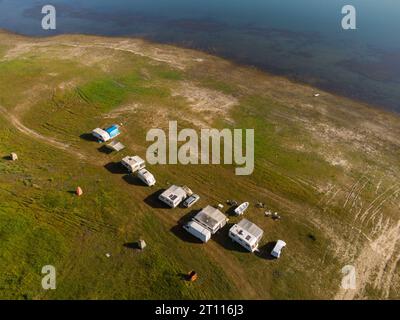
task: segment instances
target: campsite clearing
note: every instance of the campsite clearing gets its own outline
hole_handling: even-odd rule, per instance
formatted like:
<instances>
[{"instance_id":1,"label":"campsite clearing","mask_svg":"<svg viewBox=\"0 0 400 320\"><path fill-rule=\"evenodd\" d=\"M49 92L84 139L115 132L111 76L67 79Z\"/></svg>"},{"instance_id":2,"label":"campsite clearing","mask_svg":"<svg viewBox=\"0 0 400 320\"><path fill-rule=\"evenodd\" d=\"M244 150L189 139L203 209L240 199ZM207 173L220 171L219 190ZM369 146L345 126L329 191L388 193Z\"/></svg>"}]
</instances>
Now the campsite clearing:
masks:
<instances>
[{"instance_id":1,"label":"campsite clearing","mask_svg":"<svg viewBox=\"0 0 400 320\"><path fill-rule=\"evenodd\" d=\"M312 96L316 89L231 63L204 53L134 39L93 37L76 35L47 38L29 38L0 32L0 206L0 297L24 299L260 299L394 298L399 296L399 231L400 125L398 116L323 91L317 99ZM253 175L237 177L233 165L155 165L148 168L157 178L157 185L168 188L172 183L189 186L202 197L192 208L169 209L159 199L160 193L145 186L120 165L120 160L131 154L146 155L146 132L151 128L162 128L167 132L169 119L178 119L179 126L200 129L205 123L214 128L255 128L255 166ZM221 203L225 199L266 203L270 212L277 212L285 218L278 223L265 218L264 211L250 206L244 216L264 231L258 252L252 254L229 240L228 230L242 219L232 215L228 224L205 245L195 242L181 226L205 205ZM102 124L108 125L112 116L113 123L123 123L123 151L110 154L87 133ZM362 282L352 295L341 292L342 267L354 263ZM42 265L54 265L58 271L57 290L45 291L40 289ZM276 239L284 239L288 244L279 260L268 259ZM181 281L188 270L196 270L200 277L194 282ZM147 246L144 251L137 250L137 239L145 239ZM213 101L233 101L223 111ZM84 197L75 197L76 185L84 190ZM21 158L14 162L7 160L12 151ZM194 101L189 101L188 92L195 90Z\"/></svg>"}]
</instances>

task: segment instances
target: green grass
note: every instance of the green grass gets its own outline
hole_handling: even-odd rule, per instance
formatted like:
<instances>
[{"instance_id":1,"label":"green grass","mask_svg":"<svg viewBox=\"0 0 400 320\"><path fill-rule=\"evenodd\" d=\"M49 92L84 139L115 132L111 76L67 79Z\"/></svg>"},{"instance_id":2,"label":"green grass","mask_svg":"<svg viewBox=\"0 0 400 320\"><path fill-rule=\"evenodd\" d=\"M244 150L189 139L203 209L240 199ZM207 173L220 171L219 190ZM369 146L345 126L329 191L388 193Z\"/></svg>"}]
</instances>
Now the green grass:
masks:
<instances>
[{"instance_id":1,"label":"green grass","mask_svg":"<svg viewBox=\"0 0 400 320\"><path fill-rule=\"evenodd\" d=\"M100 106L101 110L105 112L121 104L126 98L127 94L127 90L120 84L112 80L107 79L105 80L95 81L77 89L77 93L78 93L81 99L88 103L93 103Z\"/></svg>"},{"instance_id":2,"label":"green grass","mask_svg":"<svg viewBox=\"0 0 400 320\"><path fill-rule=\"evenodd\" d=\"M85 155L85 160L24 135L0 117L0 298L35 299L239 299L244 298L273 299L332 298L340 283L343 260L336 252L332 238L316 221L332 229L340 239L351 240L346 228L353 218L352 212L342 208L344 200L353 183L363 174L364 164L373 165L376 161L344 144L335 144L332 151L341 151L354 166L350 171L330 165L318 150L324 149L324 142L315 138L297 119L305 118L311 122L345 126L352 122L335 113L331 123L327 115L294 107L298 103L310 103L300 89L290 90L277 83L272 96L265 90L257 89L256 84L265 80L264 75L252 74L254 81L249 81L247 72L236 68L231 72L244 72L243 76L227 74L225 64L220 69L217 60L208 70L195 66L186 70L179 70L151 59L121 52L102 70L101 64L85 65L75 58L64 59L44 53L28 53L21 57L0 63L0 104L11 110L24 102L28 106L20 116L24 125L46 136L63 142ZM137 154L144 157L148 144L145 140L147 130L154 127L166 127L169 120L179 119L179 127L189 126L190 117L197 117L187 100L173 95L174 89L186 81L238 98L239 105L228 112L233 121L231 128L255 128L255 172L249 177L234 176L234 166L181 166L149 166L157 179L157 188L147 188L119 173L111 172L105 168L106 163L117 162L125 155ZM245 253L227 238L227 227L205 245L192 243L178 225L191 210L158 208L152 194L171 183L187 184L202 197L196 208L223 203L228 199L252 202L245 216L266 231L261 244L264 256ZM121 140L128 148L122 153L109 155L99 152L100 145L80 137L96 127L120 122L124 124ZM40 288L41 266L51 264L57 267L57 291L45 291ZM383 174L390 165L397 174L395 158L397 149L393 147L382 156L384 163L375 175L385 180L382 187L390 186L391 180ZM281 259L274 261L266 259L266 248L277 239L284 239L288 244ZM268 209L280 212L283 218L280 222L266 218L263 210L253 206L258 200L266 203ZM328 182L341 190L336 199L324 198L323 188ZM373 201L376 185L371 174L371 182L362 195L365 201ZM195 269L199 274L199 280L193 283L184 282L181 275ZM142 252L126 247L142 237L149 246ZM131 105L139 105L137 109L109 118L109 112ZM390 201L384 205L385 217L395 217L396 209ZM209 126L221 128L230 122L219 115ZM20 158L16 163L3 159L11 152L17 152ZM100 49L92 53L86 52L87 58L110 53ZM78 185L84 189L84 196L79 198L72 193ZM292 146L302 144L307 147L307 151L296 150ZM367 233L373 226L366 224L359 226ZM52 54L60 53L61 47L54 46ZM44 91L36 96L37 90L32 90L37 85ZM229 223L237 223L241 218L231 217Z\"/></svg>"}]
</instances>

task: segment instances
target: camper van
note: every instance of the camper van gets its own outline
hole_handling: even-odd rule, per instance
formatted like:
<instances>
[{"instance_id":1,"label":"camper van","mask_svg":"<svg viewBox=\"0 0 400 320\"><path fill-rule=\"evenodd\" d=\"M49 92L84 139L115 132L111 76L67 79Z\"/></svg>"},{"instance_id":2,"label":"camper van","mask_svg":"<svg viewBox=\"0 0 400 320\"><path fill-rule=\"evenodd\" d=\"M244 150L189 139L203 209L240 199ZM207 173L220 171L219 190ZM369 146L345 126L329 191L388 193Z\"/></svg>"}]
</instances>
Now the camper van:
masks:
<instances>
[{"instance_id":1,"label":"camper van","mask_svg":"<svg viewBox=\"0 0 400 320\"><path fill-rule=\"evenodd\" d=\"M122 165L127 168L130 173L134 173L141 169L144 169L145 167L145 161L141 158L138 156L128 156L124 158L123 158L121 162Z\"/></svg>"},{"instance_id":2,"label":"camper van","mask_svg":"<svg viewBox=\"0 0 400 320\"><path fill-rule=\"evenodd\" d=\"M92 135L100 141L98 142L106 142L116 137L121 134L120 133L119 126L117 125L113 125L105 129L97 128L92 131Z\"/></svg>"},{"instance_id":3,"label":"camper van","mask_svg":"<svg viewBox=\"0 0 400 320\"><path fill-rule=\"evenodd\" d=\"M185 225L184 226L183 228L188 232L205 243L209 241L211 237L211 232L206 228L201 225L195 221L191 221Z\"/></svg>"},{"instance_id":4,"label":"camper van","mask_svg":"<svg viewBox=\"0 0 400 320\"><path fill-rule=\"evenodd\" d=\"M138 172L137 177L148 186L154 186L156 183L156 181L153 175L148 170L144 169L140 169Z\"/></svg>"}]
</instances>

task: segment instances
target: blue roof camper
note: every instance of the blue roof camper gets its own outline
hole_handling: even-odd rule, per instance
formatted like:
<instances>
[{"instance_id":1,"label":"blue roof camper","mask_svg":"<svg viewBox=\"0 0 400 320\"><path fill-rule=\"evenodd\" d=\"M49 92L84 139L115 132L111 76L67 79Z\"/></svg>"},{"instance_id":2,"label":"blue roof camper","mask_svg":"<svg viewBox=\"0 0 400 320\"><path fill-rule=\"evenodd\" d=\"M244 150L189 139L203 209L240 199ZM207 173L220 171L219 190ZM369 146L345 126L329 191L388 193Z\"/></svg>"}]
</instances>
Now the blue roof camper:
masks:
<instances>
[{"instance_id":1,"label":"blue roof camper","mask_svg":"<svg viewBox=\"0 0 400 320\"><path fill-rule=\"evenodd\" d=\"M106 129L97 128L92 131L93 136L95 136L99 141L100 142L106 142L114 138L120 134L119 127L118 125L113 125Z\"/></svg>"},{"instance_id":2,"label":"blue roof camper","mask_svg":"<svg viewBox=\"0 0 400 320\"><path fill-rule=\"evenodd\" d=\"M112 126L104 130L109 134L109 135L111 139L119 135L120 134L119 127L118 125L112 125Z\"/></svg>"}]
</instances>

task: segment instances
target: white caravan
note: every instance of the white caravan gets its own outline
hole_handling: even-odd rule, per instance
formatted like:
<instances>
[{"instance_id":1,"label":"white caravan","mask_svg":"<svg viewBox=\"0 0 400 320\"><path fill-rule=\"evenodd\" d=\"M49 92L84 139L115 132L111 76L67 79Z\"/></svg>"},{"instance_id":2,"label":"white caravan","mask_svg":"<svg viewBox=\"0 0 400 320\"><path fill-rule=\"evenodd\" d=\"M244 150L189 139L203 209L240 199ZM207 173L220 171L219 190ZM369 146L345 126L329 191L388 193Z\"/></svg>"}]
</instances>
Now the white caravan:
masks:
<instances>
[{"instance_id":1,"label":"white caravan","mask_svg":"<svg viewBox=\"0 0 400 320\"><path fill-rule=\"evenodd\" d=\"M215 233L225 226L229 219L221 212L217 209L211 206L207 206L202 210L193 218L191 222L187 224L184 228L190 233L204 242L207 242L211 237Z\"/></svg>"},{"instance_id":2,"label":"white caravan","mask_svg":"<svg viewBox=\"0 0 400 320\"><path fill-rule=\"evenodd\" d=\"M185 225L184 226L183 228L191 234L205 243L209 241L211 237L211 232L206 228L201 225L195 221L191 221Z\"/></svg>"},{"instance_id":3,"label":"white caravan","mask_svg":"<svg viewBox=\"0 0 400 320\"><path fill-rule=\"evenodd\" d=\"M185 190L181 187L174 185L172 185L159 196L159 200L160 200L172 208L176 208L179 204L187 198L187 194Z\"/></svg>"},{"instance_id":4,"label":"white caravan","mask_svg":"<svg viewBox=\"0 0 400 320\"><path fill-rule=\"evenodd\" d=\"M141 158L138 156L126 156L128 157L123 158L121 162L123 166L127 168L130 173L133 173L141 169L144 169L145 167L145 161Z\"/></svg>"},{"instance_id":5,"label":"white caravan","mask_svg":"<svg viewBox=\"0 0 400 320\"><path fill-rule=\"evenodd\" d=\"M97 128L92 131L92 135L100 141L102 142L106 142L110 140L111 137L110 136L108 132L100 128Z\"/></svg>"},{"instance_id":6,"label":"white caravan","mask_svg":"<svg viewBox=\"0 0 400 320\"><path fill-rule=\"evenodd\" d=\"M154 186L156 183L156 181L153 174L151 174L148 170L144 169L140 169L138 172L137 177L148 186Z\"/></svg>"},{"instance_id":7,"label":"white caravan","mask_svg":"<svg viewBox=\"0 0 400 320\"><path fill-rule=\"evenodd\" d=\"M282 249L286 246L286 243L284 241L280 240L278 240L274 248L271 253L272 256L276 258L279 258L281 254Z\"/></svg>"},{"instance_id":8,"label":"white caravan","mask_svg":"<svg viewBox=\"0 0 400 320\"><path fill-rule=\"evenodd\" d=\"M258 250L259 243L263 235L263 230L253 223L246 219L243 220L233 226L229 231L229 237L235 242L236 242L248 250L248 251L253 252Z\"/></svg>"}]
</instances>

